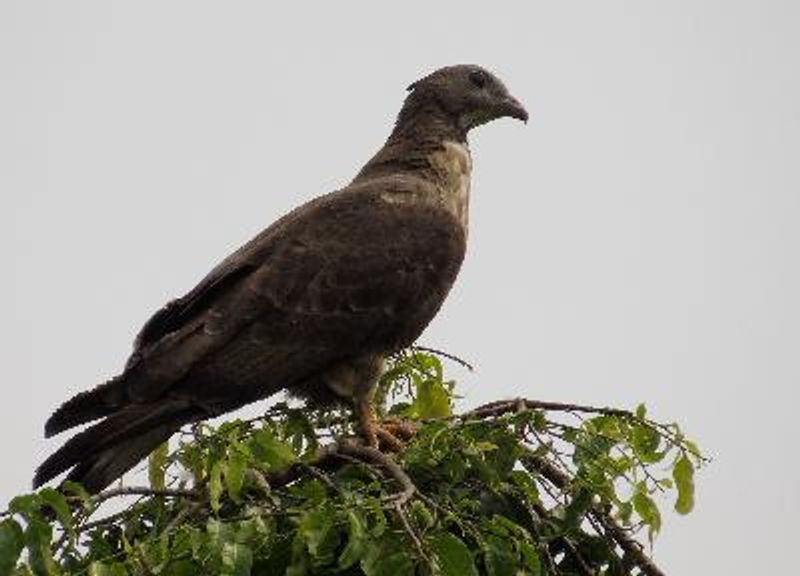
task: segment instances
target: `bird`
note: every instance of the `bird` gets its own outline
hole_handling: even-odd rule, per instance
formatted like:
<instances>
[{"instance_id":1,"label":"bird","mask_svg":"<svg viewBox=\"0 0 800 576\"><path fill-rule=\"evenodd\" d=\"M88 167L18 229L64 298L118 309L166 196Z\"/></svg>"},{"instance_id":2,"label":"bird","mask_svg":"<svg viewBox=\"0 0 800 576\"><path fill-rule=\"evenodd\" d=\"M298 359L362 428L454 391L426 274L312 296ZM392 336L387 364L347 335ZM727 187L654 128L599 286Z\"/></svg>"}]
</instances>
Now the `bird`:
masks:
<instances>
[{"instance_id":1,"label":"bird","mask_svg":"<svg viewBox=\"0 0 800 576\"><path fill-rule=\"evenodd\" d=\"M472 129L504 116L527 123L528 113L496 75L479 65L461 64L439 68L411 84L387 141L347 186L311 200L281 217L212 269L191 291L160 308L142 327L121 374L64 402L45 422L45 438L81 425L92 424L69 439L37 468L32 482L36 489L67 471L66 479L81 484L89 493L98 493L127 472L184 425L215 417L285 390L315 407L350 406L364 442L377 447L379 431L372 399L387 356L413 344L440 309L457 276L466 252L472 163L467 136Z\"/></svg>"}]
</instances>

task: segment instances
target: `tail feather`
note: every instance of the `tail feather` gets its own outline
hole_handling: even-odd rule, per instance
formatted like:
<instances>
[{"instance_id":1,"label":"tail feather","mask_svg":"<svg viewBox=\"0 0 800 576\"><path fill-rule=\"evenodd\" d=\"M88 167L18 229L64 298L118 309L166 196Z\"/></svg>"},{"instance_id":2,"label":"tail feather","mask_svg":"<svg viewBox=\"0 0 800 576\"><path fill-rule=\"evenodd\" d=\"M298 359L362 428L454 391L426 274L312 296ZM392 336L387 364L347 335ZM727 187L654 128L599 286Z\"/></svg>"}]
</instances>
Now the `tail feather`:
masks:
<instances>
[{"instance_id":1,"label":"tail feather","mask_svg":"<svg viewBox=\"0 0 800 576\"><path fill-rule=\"evenodd\" d=\"M82 483L89 481L92 486L86 486L91 492L100 490L133 466L185 423L193 420L199 415L196 409L187 403L164 399L160 404L132 405L108 416L103 420L74 436L40 465L35 474L33 485L38 487L62 473L75 467L67 478Z\"/></svg>"},{"instance_id":2,"label":"tail feather","mask_svg":"<svg viewBox=\"0 0 800 576\"><path fill-rule=\"evenodd\" d=\"M129 439L101 451L93 457L83 461L70 471L66 479L80 483L90 494L97 494L137 464L158 446L167 440L178 428L170 423L156 427L141 435Z\"/></svg>"},{"instance_id":3,"label":"tail feather","mask_svg":"<svg viewBox=\"0 0 800 576\"><path fill-rule=\"evenodd\" d=\"M125 404L127 400L127 373L123 373L98 386L91 390L80 393L70 399L63 404L50 416L45 425L45 437L50 437L71 428L109 415Z\"/></svg>"}]
</instances>

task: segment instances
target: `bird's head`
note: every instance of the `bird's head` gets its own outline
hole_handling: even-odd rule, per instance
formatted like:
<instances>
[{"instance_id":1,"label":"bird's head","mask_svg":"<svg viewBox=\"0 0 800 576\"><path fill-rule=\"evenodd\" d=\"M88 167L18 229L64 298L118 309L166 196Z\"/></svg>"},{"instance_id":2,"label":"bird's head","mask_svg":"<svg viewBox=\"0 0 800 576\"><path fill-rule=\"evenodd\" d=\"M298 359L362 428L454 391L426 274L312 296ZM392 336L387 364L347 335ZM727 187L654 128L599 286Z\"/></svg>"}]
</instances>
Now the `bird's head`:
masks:
<instances>
[{"instance_id":1,"label":"bird's head","mask_svg":"<svg viewBox=\"0 0 800 576\"><path fill-rule=\"evenodd\" d=\"M465 135L471 129L501 117L509 117L527 122L528 114L522 104L510 94L503 83L492 73L477 65L457 65L441 68L413 83L407 88L410 92L405 107L408 111L432 108L438 109L442 113Z\"/></svg>"}]
</instances>

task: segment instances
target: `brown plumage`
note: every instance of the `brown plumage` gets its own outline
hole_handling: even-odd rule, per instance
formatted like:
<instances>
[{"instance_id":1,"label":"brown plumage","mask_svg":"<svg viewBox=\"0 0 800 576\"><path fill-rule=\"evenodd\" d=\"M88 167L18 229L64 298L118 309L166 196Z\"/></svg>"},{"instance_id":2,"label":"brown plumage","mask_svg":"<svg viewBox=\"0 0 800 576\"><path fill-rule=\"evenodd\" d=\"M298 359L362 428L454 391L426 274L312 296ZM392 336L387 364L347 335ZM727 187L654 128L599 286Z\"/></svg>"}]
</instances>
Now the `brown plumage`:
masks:
<instances>
[{"instance_id":1,"label":"brown plumage","mask_svg":"<svg viewBox=\"0 0 800 576\"><path fill-rule=\"evenodd\" d=\"M36 487L70 469L68 478L82 483L91 492L98 492L127 471L184 424L215 416L286 389L323 406L336 401L352 402L369 443L376 443L370 401L386 355L413 343L440 308L458 273L465 252L471 161L465 138L469 129L505 115L527 121L527 113L494 76L477 66L454 66L439 70L413 84L388 141L347 187L306 203L283 217L217 266L190 293L167 304L143 326L123 374L66 402L46 421L45 432L48 437L83 423L103 419L71 438L38 468L33 482Z\"/></svg>"}]
</instances>

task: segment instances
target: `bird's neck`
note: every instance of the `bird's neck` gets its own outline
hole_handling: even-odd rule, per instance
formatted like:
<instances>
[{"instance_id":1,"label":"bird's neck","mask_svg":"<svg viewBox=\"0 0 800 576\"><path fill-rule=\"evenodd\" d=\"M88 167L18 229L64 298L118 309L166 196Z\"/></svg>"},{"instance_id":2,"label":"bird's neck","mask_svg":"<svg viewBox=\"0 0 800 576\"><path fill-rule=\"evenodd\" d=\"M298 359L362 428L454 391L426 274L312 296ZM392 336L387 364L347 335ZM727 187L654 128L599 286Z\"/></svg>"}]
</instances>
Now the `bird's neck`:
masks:
<instances>
[{"instance_id":1,"label":"bird's neck","mask_svg":"<svg viewBox=\"0 0 800 576\"><path fill-rule=\"evenodd\" d=\"M423 202L438 205L452 213L466 231L468 224L469 197L472 163L469 148L464 134L460 134L447 119L436 113L420 113L407 117L401 113L396 126L383 148L362 168L353 183L386 177L407 176L413 181L424 181L425 185L418 188L416 193L409 194L403 187L385 193L392 197L391 202Z\"/></svg>"},{"instance_id":2,"label":"bird's neck","mask_svg":"<svg viewBox=\"0 0 800 576\"><path fill-rule=\"evenodd\" d=\"M394 128L383 147L362 169L355 180L382 176L388 174L408 173L423 177L436 171L436 167L431 165L431 156L453 144L467 146L466 133L458 128L457 121L433 103L417 103L409 98L399 114Z\"/></svg>"},{"instance_id":3,"label":"bird's neck","mask_svg":"<svg viewBox=\"0 0 800 576\"><path fill-rule=\"evenodd\" d=\"M424 99L413 93L405 102L397 118L394 129L389 138L389 142L396 140L405 140L421 138L437 137L447 141L466 142L466 131L459 125L458 118L446 110L433 99Z\"/></svg>"}]
</instances>

